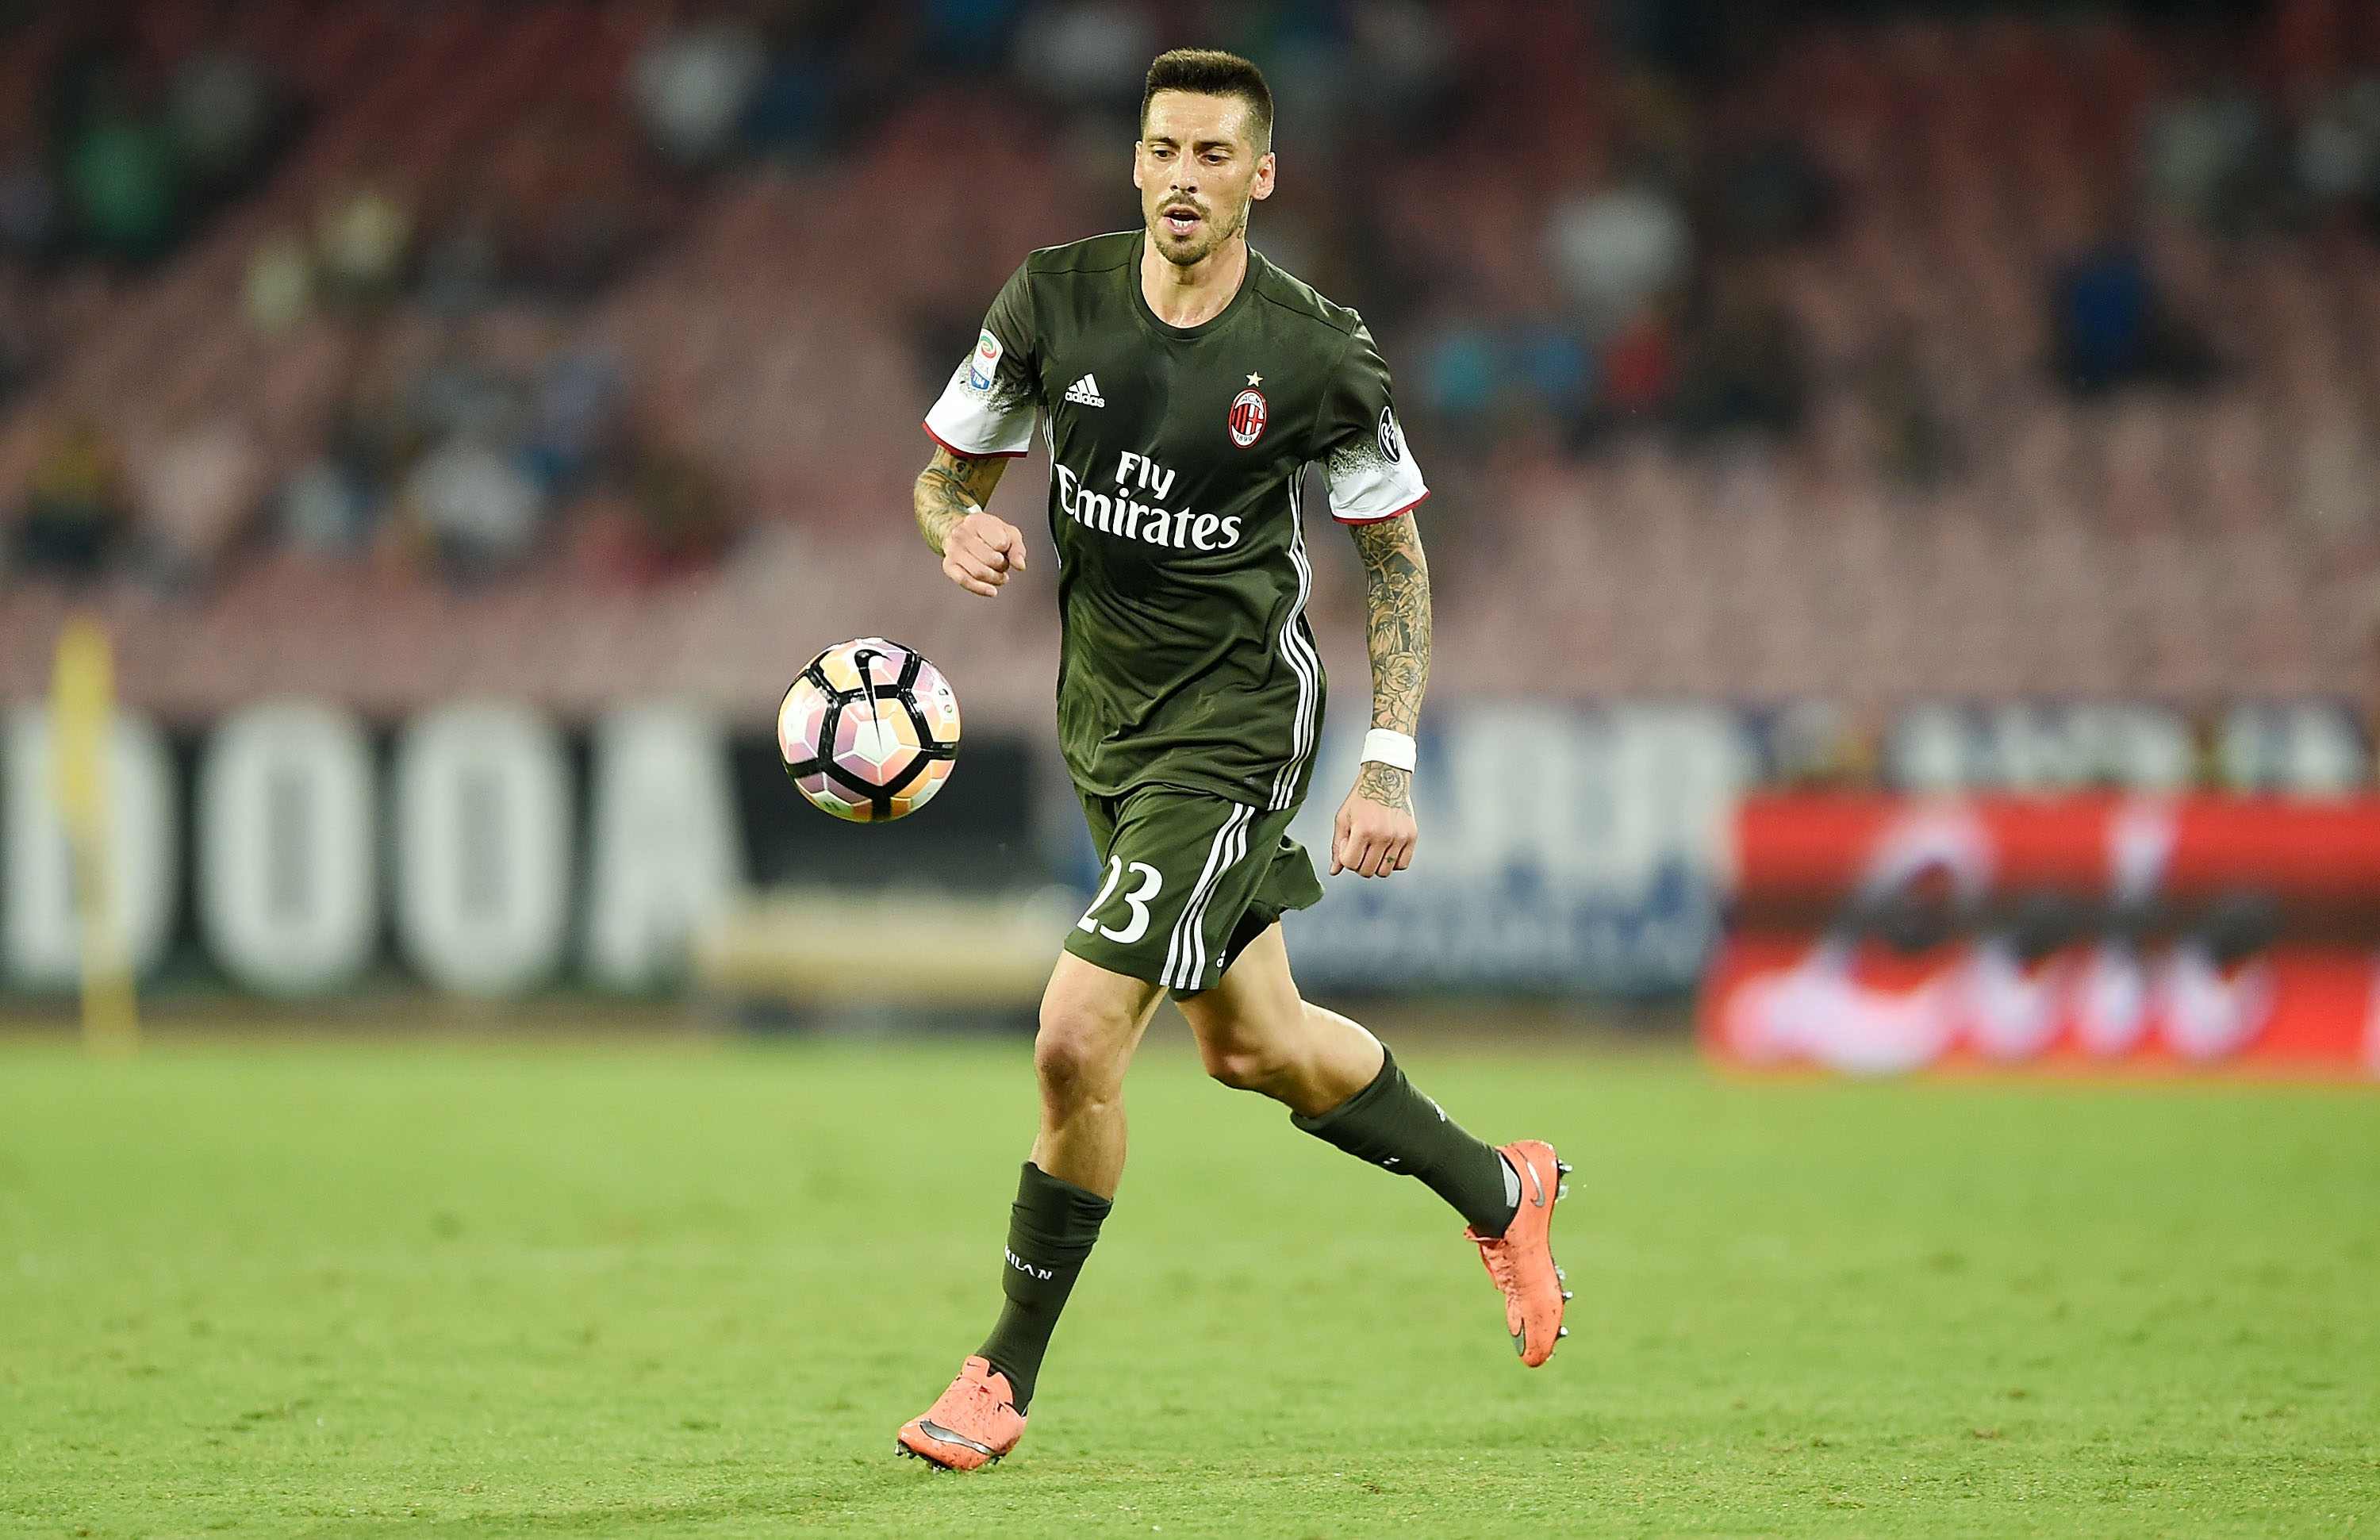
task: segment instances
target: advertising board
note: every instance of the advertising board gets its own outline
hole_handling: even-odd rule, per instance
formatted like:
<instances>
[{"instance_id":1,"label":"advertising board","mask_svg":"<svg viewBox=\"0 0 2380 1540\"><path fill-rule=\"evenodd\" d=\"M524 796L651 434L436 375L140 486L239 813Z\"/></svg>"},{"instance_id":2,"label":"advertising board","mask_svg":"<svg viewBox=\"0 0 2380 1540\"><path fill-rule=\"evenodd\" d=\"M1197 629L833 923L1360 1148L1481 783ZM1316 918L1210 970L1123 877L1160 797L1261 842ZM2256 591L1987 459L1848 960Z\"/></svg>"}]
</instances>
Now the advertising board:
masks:
<instances>
[{"instance_id":1,"label":"advertising board","mask_svg":"<svg viewBox=\"0 0 2380 1540\"><path fill-rule=\"evenodd\" d=\"M1598 709L1481 704L1434 714L1414 784L1421 844L1412 869L1386 882L1344 875L1327 880L1324 901L1289 921L1297 976L1313 988L1343 989L1493 989L1571 993L1650 994L1692 988L1718 933L1724 881L1721 861L1730 815L1755 769L1753 743L1738 715L1722 708L1625 704ZM1354 775L1363 724L1353 721L1328 736L1307 802L1292 831L1328 870L1332 819Z\"/></svg>"},{"instance_id":2,"label":"advertising board","mask_svg":"<svg viewBox=\"0 0 2380 1540\"><path fill-rule=\"evenodd\" d=\"M1938 798L1767 794L1747 797L1735 819L1733 918L1703 988L1700 1031L1718 1061L1742 1067L1816 1066L1871 1074L1944 1065L2170 1071L2218 1067L2281 1073L2379 1073L2380 799L2367 795L2316 801L2202 794Z\"/></svg>"}]
</instances>

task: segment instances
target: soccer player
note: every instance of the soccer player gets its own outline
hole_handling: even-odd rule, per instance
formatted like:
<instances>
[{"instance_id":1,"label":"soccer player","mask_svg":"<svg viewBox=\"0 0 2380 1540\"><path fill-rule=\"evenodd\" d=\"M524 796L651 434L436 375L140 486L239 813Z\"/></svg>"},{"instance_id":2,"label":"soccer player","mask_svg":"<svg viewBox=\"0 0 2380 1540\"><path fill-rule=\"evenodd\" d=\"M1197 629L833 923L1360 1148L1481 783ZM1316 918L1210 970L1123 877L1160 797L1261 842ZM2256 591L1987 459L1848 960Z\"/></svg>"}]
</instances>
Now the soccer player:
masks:
<instances>
[{"instance_id":1,"label":"soccer player","mask_svg":"<svg viewBox=\"0 0 2380 1540\"><path fill-rule=\"evenodd\" d=\"M1524 1364L1542 1364L1562 1334L1564 1292L1548 1233L1566 1168L1540 1140L1490 1147L1448 1118L1362 1025L1301 1000L1287 961L1279 917L1322 896L1309 856L1285 833L1305 793L1324 704L1324 675L1304 610L1312 582L1302 530L1301 479L1309 463L1324 466L1333 515L1352 527L1366 575L1373 713L1359 776L1336 817L1330 868L1378 879L1407 868L1417 837L1409 792L1431 637L1427 572L1413 511L1428 491L1392 412L1389 372L1363 322L1248 248L1248 212L1274 186L1271 96L1257 67L1231 54L1183 49L1159 56L1147 76L1133 169L1146 227L1033 252L996 297L976 346L926 418L939 449L915 486L915 514L946 576L968 592L992 599L1029 558L1022 531L985 510L1008 460L1026 454L1038 417L1053 462L1049 508L1063 626L1056 711L1063 750L1103 870L1096 898L1067 939L1042 1000L1035 1052L1042 1116L1012 1212L1000 1319L947 1392L898 1433L899 1450L955 1470L994 1462L1019 1442L1050 1335L1110 1210L1126 1157L1122 1090L1127 1065L1161 997L1172 995L1214 1079L1285 1103L1296 1127L1389 1170L1418 1177L1461 1213L1505 1303L1508 1331Z\"/></svg>"}]
</instances>

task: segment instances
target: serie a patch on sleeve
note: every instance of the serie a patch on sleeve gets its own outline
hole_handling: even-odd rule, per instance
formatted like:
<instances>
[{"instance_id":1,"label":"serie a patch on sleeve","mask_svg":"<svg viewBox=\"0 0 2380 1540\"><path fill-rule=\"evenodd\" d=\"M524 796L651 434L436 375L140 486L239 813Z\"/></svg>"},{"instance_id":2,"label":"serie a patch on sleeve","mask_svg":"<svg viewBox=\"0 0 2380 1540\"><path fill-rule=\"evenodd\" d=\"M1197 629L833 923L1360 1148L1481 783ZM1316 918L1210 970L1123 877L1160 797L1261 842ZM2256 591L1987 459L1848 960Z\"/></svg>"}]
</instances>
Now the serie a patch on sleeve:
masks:
<instances>
[{"instance_id":1,"label":"serie a patch on sleeve","mask_svg":"<svg viewBox=\"0 0 2380 1540\"><path fill-rule=\"evenodd\" d=\"M991 390L997 377L997 368L1003 352L1003 346L999 338L987 328L980 332L978 340L970 358L966 380L969 388L980 394L987 394Z\"/></svg>"}]
</instances>

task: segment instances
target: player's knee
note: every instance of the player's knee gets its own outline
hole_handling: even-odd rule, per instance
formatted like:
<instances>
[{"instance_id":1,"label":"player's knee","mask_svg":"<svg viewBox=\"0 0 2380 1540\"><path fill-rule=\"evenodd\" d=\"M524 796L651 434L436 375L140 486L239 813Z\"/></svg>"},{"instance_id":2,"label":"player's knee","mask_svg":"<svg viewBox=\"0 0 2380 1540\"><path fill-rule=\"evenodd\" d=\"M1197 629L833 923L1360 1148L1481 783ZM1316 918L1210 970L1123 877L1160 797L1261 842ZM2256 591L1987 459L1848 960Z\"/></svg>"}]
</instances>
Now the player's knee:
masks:
<instances>
[{"instance_id":1,"label":"player's knee","mask_svg":"<svg viewBox=\"0 0 2380 1540\"><path fill-rule=\"evenodd\" d=\"M1045 1095L1061 1101L1093 1100L1109 1091L1117 1076L1112 1035L1100 1025L1069 1014L1059 1014L1045 1010L1035 1042L1035 1068Z\"/></svg>"}]
</instances>

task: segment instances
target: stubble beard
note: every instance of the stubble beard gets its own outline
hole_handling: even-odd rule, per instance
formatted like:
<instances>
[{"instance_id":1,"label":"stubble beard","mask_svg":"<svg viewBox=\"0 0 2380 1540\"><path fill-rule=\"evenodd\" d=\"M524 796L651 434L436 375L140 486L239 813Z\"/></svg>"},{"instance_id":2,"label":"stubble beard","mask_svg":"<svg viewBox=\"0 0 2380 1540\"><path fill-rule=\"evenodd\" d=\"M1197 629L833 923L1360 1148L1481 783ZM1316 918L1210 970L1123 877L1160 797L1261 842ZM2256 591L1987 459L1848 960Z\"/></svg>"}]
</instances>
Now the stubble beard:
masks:
<instances>
[{"instance_id":1,"label":"stubble beard","mask_svg":"<svg viewBox=\"0 0 2380 1540\"><path fill-rule=\"evenodd\" d=\"M1248 204L1244 200L1227 224L1210 212L1207 225L1211 233L1207 239L1189 247L1181 247L1172 243L1161 224L1163 205L1147 218L1147 225L1161 256L1172 264L1183 268L1192 267L1206 260L1245 229L1248 217Z\"/></svg>"}]
</instances>

